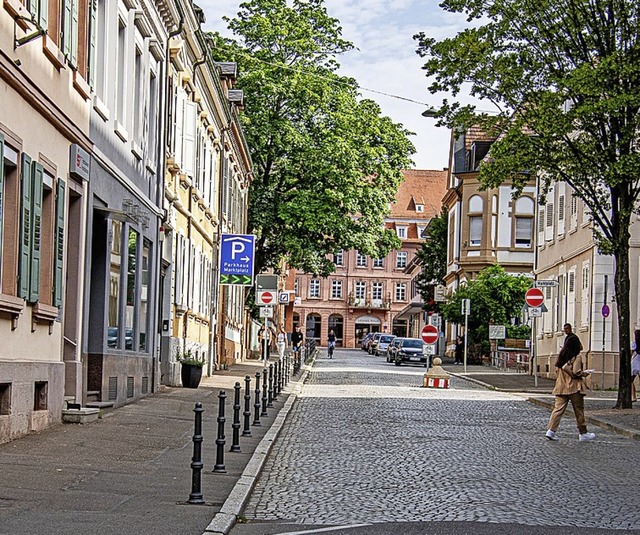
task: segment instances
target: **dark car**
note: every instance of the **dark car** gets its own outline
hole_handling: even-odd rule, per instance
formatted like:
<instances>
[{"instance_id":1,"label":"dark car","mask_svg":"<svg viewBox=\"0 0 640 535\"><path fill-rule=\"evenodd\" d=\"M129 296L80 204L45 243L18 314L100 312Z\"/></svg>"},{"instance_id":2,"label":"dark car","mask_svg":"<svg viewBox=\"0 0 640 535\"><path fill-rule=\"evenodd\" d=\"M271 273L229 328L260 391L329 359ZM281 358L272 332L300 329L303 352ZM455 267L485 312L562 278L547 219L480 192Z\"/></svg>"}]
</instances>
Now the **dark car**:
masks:
<instances>
[{"instance_id":1,"label":"dark car","mask_svg":"<svg viewBox=\"0 0 640 535\"><path fill-rule=\"evenodd\" d=\"M372 342L372 353L377 356L386 355L388 346L392 342L395 337L396 336L388 334L384 334L378 338L377 341Z\"/></svg>"},{"instance_id":2,"label":"dark car","mask_svg":"<svg viewBox=\"0 0 640 535\"><path fill-rule=\"evenodd\" d=\"M360 342L362 350L367 350L368 348L368 344L371 339L372 338L374 333L370 332L371 333L367 333L361 340Z\"/></svg>"},{"instance_id":3,"label":"dark car","mask_svg":"<svg viewBox=\"0 0 640 535\"><path fill-rule=\"evenodd\" d=\"M420 339L416 338L401 338L397 344L394 343L394 349L392 357L396 366L399 366L403 363L422 364L426 367L429 363L429 355L426 354L424 342Z\"/></svg>"}]
</instances>

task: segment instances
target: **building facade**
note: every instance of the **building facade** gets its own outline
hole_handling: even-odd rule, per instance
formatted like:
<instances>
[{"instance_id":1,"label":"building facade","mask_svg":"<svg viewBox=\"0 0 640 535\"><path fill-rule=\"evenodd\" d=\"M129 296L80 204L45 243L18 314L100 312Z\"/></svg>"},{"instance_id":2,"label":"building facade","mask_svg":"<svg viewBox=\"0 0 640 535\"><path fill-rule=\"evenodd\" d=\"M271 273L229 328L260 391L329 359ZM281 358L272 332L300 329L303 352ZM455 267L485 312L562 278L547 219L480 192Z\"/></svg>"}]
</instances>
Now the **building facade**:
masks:
<instances>
[{"instance_id":1,"label":"building facade","mask_svg":"<svg viewBox=\"0 0 640 535\"><path fill-rule=\"evenodd\" d=\"M82 296L86 225L85 216L88 199L88 166L92 148L89 135L90 111L87 58L89 48L86 34L76 32L65 9L67 3L30 2L27 7L18 1L9 0L0 9L0 244L0 329L3 333L0 348L0 443L60 421L65 399L82 398L83 376L81 363L83 301ZM87 8L84 2L75 9Z\"/></svg>"},{"instance_id":2,"label":"building facade","mask_svg":"<svg viewBox=\"0 0 640 535\"><path fill-rule=\"evenodd\" d=\"M409 294L412 277L406 270L422 243L421 233L432 217L440 213L441 201L445 191L447 171L406 170L396 198L390 207L390 213L385 222L386 226L394 230L402 243L401 249L392 251L386 258L374 259L362 254L358 251L344 251L335 256L336 271L326 279L303 273L290 273L289 278L293 280L295 300L292 313L292 324L301 326L305 337L326 345L327 334L331 328L336 334L339 345L350 348L357 347L363 336L369 332L387 332L405 337L409 332L408 319L396 317L406 307L410 300ZM285 288L292 287L289 281Z\"/></svg>"}]
</instances>

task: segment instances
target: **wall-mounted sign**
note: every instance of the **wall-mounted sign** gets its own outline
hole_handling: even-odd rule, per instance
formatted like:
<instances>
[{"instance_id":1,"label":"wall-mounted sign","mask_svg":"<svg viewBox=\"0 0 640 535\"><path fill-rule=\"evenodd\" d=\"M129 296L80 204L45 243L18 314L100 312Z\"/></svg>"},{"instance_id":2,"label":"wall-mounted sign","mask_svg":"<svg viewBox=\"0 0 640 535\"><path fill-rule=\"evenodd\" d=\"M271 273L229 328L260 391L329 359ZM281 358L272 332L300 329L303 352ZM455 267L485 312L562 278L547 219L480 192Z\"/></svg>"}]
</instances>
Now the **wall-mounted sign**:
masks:
<instances>
[{"instance_id":1,"label":"wall-mounted sign","mask_svg":"<svg viewBox=\"0 0 640 535\"><path fill-rule=\"evenodd\" d=\"M78 180L89 180L90 162L90 158L89 153L76 144L71 144L70 147L69 170L70 176Z\"/></svg>"}]
</instances>

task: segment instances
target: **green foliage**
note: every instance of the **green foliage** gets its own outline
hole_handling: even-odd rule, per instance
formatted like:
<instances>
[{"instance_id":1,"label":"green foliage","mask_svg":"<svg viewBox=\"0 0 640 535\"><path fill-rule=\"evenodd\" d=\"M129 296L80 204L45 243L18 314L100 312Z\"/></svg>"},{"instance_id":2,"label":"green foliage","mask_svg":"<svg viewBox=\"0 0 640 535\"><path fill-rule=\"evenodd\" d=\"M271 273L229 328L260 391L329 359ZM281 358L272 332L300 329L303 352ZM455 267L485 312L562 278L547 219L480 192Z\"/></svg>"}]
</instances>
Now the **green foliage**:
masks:
<instances>
[{"instance_id":1,"label":"green foliage","mask_svg":"<svg viewBox=\"0 0 640 535\"><path fill-rule=\"evenodd\" d=\"M427 227L428 237L416 254L420 265L422 269L420 274L416 278L417 287L425 304L425 309L429 311L435 311L439 308L433 300L434 285L442 284L446 273L448 215L445 207L443 207L441 213L437 216L431 219Z\"/></svg>"},{"instance_id":2,"label":"green foliage","mask_svg":"<svg viewBox=\"0 0 640 535\"><path fill-rule=\"evenodd\" d=\"M206 360L195 357L191 350L189 349L182 351L178 350L176 353L176 361L177 361L184 365L189 365L193 366L202 367L206 364Z\"/></svg>"},{"instance_id":3,"label":"green foliage","mask_svg":"<svg viewBox=\"0 0 640 535\"><path fill-rule=\"evenodd\" d=\"M442 315L447 321L459 324L464 324L465 320L462 310L462 299L471 299L471 312L468 318L469 335L468 339L469 343L480 343L489 339L488 324L505 325L511 324L512 318L519 318L524 302L525 293L531 286L531 280L523 275L515 276L507 274L501 266L496 264L482 270L477 277L458 289L441 308Z\"/></svg>"},{"instance_id":4,"label":"green foliage","mask_svg":"<svg viewBox=\"0 0 640 535\"><path fill-rule=\"evenodd\" d=\"M510 181L519 191L535 171L541 182L542 199L554 181L565 181L585 204L593 221L594 234L601 252L615 256L615 281L620 347L620 384L618 406L630 407L630 307L629 250L631 215L639 210L640 182L640 34L640 6L636 0L617 0L608 2L552 0L443 0L441 6L445 11L465 13L473 26L453 37L439 41L423 33L416 35L419 54L426 58L424 69L434 80L429 89L432 93L449 90L456 97L464 84L475 97L494 104L499 114L474 113L476 108L445 100L439 114L440 122L458 130L473 124L500 137L492 146L490 156L480 167L480 182L486 186L495 186Z\"/></svg>"},{"instance_id":5,"label":"green foliage","mask_svg":"<svg viewBox=\"0 0 640 535\"><path fill-rule=\"evenodd\" d=\"M531 326L524 324L517 325L506 325L506 332L507 338L520 339L530 339L531 335Z\"/></svg>"},{"instance_id":6,"label":"green foliage","mask_svg":"<svg viewBox=\"0 0 640 535\"><path fill-rule=\"evenodd\" d=\"M337 75L337 56L352 49L354 45L342 39L339 21L329 16L321 0L250 0L240 5L240 11L234 19L226 19L236 39L224 39L218 35L212 35L215 59L238 62L239 68L238 87L246 93L246 106L242 119L255 170L249 193L249 227L257 235L256 262L258 271L271 267L277 270L283 257L293 267L324 276L334 271L332 254L340 250L357 249L374 257L383 257L400 243L392 232L384 229L384 217L402 179L401 169L409 167L414 149L404 128L381 115L379 106L373 101L359 98L357 81Z\"/></svg>"}]
</instances>

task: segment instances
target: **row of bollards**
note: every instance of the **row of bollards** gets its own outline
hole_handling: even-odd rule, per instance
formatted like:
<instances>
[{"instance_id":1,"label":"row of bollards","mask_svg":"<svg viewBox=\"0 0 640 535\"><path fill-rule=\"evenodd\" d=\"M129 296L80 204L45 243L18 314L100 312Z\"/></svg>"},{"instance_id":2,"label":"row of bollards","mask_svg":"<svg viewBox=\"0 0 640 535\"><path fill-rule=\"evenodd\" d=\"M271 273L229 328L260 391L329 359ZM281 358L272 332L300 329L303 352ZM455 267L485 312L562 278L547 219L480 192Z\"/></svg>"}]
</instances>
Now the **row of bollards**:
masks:
<instances>
[{"instance_id":1,"label":"row of bollards","mask_svg":"<svg viewBox=\"0 0 640 535\"><path fill-rule=\"evenodd\" d=\"M268 409L274 407L273 402L277 400L283 389L288 383L292 375L298 372L300 368L299 360L292 363L290 355L286 355L284 359L277 361L255 374L255 386L253 392L253 421L251 425L257 427L261 426L260 417L268 417ZM244 408L241 403L241 393L242 387L240 382L236 382L234 387L232 429L232 442L229 452L241 452L240 439L240 430L242 426L242 437L252 437L250 426L252 410L251 402L252 398L251 376L246 375L244 381ZM202 417L204 409L199 401L193 410L195 414L194 423L192 468L192 489L188 500L189 504L205 504L201 489L203 464L202 459ZM226 468L224 462L224 450L226 442L225 431L225 409L227 394L222 390L218 393L219 407L217 420L216 461L213 469L213 473L226 473ZM241 426L241 412L242 408L243 423Z\"/></svg>"}]
</instances>

